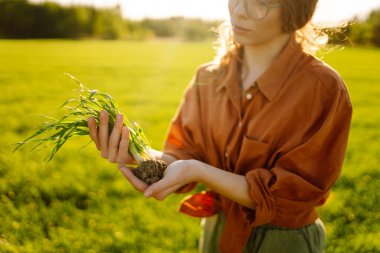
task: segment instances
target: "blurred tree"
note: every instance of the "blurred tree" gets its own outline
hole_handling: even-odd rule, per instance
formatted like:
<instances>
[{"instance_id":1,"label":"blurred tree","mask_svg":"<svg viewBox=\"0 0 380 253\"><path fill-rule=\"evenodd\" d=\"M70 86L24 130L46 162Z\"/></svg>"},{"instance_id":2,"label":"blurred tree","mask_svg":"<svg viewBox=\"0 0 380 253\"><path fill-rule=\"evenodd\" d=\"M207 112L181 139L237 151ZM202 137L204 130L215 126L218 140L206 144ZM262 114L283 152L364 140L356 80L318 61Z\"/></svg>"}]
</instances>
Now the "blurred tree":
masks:
<instances>
[{"instance_id":1,"label":"blurred tree","mask_svg":"<svg viewBox=\"0 0 380 253\"><path fill-rule=\"evenodd\" d=\"M380 8L376 10L374 10L372 11L369 16L367 20L367 21L370 25L372 29L371 37L371 41L375 46L380 47Z\"/></svg>"},{"instance_id":2,"label":"blurred tree","mask_svg":"<svg viewBox=\"0 0 380 253\"><path fill-rule=\"evenodd\" d=\"M356 44L364 45L368 45L370 44L372 29L371 25L367 22L359 21L355 18L354 20L349 23L351 23L351 27L350 40L354 42Z\"/></svg>"},{"instance_id":3,"label":"blurred tree","mask_svg":"<svg viewBox=\"0 0 380 253\"><path fill-rule=\"evenodd\" d=\"M33 4L29 3L25 0L0 0L0 36L11 38L77 38L95 36L100 38L113 39L119 38L123 32L123 19L122 21L120 6L113 8L95 9L91 7L83 6L76 6L64 7L52 2L47 2L40 4Z\"/></svg>"},{"instance_id":4,"label":"blurred tree","mask_svg":"<svg viewBox=\"0 0 380 253\"><path fill-rule=\"evenodd\" d=\"M22 38L29 37L33 31L33 23L34 19L32 15L30 6L26 1L22 0L17 0L13 1L7 0L2 0L0 3L0 34L4 36L13 38L17 38L21 37Z\"/></svg>"},{"instance_id":5,"label":"blurred tree","mask_svg":"<svg viewBox=\"0 0 380 253\"><path fill-rule=\"evenodd\" d=\"M121 14L120 6L116 6L115 8L111 9L99 9L94 12L93 27L93 35L100 38L107 39L117 39L121 37L123 33L124 25Z\"/></svg>"},{"instance_id":6,"label":"blurred tree","mask_svg":"<svg viewBox=\"0 0 380 253\"><path fill-rule=\"evenodd\" d=\"M219 22L206 22L199 19L189 19L191 20L187 20L183 23L182 28L179 32L181 37L185 40L188 41L201 41L209 39L214 38L215 33L212 30L212 28L216 28L219 24Z\"/></svg>"},{"instance_id":7,"label":"blurred tree","mask_svg":"<svg viewBox=\"0 0 380 253\"><path fill-rule=\"evenodd\" d=\"M352 22L351 29L350 38L354 43L362 45L370 45L380 47L380 9L374 9L368 16L365 20L361 20L355 17Z\"/></svg>"},{"instance_id":8,"label":"blurred tree","mask_svg":"<svg viewBox=\"0 0 380 253\"><path fill-rule=\"evenodd\" d=\"M143 26L142 22L138 21L125 20L124 23L124 24L126 31L126 39L135 40L141 40L150 39L156 37L156 35L154 31L149 28Z\"/></svg>"},{"instance_id":9,"label":"blurred tree","mask_svg":"<svg viewBox=\"0 0 380 253\"><path fill-rule=\"evenodd\" d=\"M212 27L217 27L220 21L206 21L199 19L186 19L183 17L174 17L166 19L145 19L141 21L141 26L146 28L154 32L156 36L161 37L178 37L188 41L197 41L209 39L214 37L214 34L211 30Z\"/></svg>"},{"instance_id":10,"label":"blurred tree","mask_svg":"<svg viewBox=\"0 0 380 253\"><path fill-rule=\"evenodd\" d=\"M166 19L151 19L149 18L142 20L142 26L153 31L159 37L172 37L176 35L180 26L181 22L182 24L183 18L181 17L172 17L174 18Z\"/></svg>"}]
</instances>

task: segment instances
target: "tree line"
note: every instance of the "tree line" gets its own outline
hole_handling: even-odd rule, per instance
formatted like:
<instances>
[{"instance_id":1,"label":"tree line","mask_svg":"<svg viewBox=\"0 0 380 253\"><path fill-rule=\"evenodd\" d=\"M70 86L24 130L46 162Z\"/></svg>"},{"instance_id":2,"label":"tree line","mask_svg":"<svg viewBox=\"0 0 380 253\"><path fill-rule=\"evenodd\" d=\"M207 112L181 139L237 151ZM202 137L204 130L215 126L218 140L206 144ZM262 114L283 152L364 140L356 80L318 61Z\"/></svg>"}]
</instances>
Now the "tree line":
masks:
<instances>
[{"instance_id":1,"label":"tree line","mask_svg":"<svg viewBox=\"0 0 380 253\"><path fill-rule=\"evenodd\" d=\"M64 7L52 2L47 2L40 4L36 4L28 3L27 0L0 0L0 36L7 38L70 38L93 37L99 37L109 39L117 39L122 28L122 21L120 13L120 8L104 9L96 9L92 7L84 6L76 6Z\"/></svg>"},{"instance_id":2,"label":"tree line","mask_svg":"<svg viewBox=\"0 0 380 253\"><path fill-rule=\"evenodd\" d=\"M122 19L121 9L119 5L112 8L95 8L91 6L78 5L72 6L62 6L56 3L50 2L46 2L38 4L30 3L26 0L0 0L0 38L12 38L16 39L31 38L69 38L73 39L86 38L115 39L144 39L158 37L179 37L185 40L203 40L208 39L214 36L210 28L218 25L219 21L204 21L200 19L186 19L182 17L177 17L165 19L145 19L140 21L126 20Z\"/></svg>"},{"instance_id":3,"label":"tree line","mask_svg":"<svg viewBox=\"0 0 380 253\"><path fill-rule=\"evenodd\" d=\"M380 47L380 8L374 10L369 14L365 20L354 19L349 27L349 35L353 42L357 44L369 45L374 46Z\"/></svg>"},{"instance_id":4,"label":"tree line","mask_svg":"<svg viewBox=\"0 0 380 253\"><path fill-rule=\"evenodd\" d=\"M199 19L186 19L182 17L176 17L164 19L146 19L138 21L123 19L120 6L116 6L112 8L95 8L91 6L80 5L70 6L62 6L56 3L48 2L38 4L30 3L26 0L0 0L0 38L13 38L17 39L30 38L69 38L73 39L88 38L113 39L127 39L138 40L161 37L176 37L185 40L205 40L214 38L215 34L211 30L212 27L217 27L222 21L207 21ZM330 43L337 44L351 43L355 44L376 46L380 47L380 8L371 12L365 20L354 19L345 26L332 29L328 28L324 30L330 37Z\"/></svg>"}]
</instances>

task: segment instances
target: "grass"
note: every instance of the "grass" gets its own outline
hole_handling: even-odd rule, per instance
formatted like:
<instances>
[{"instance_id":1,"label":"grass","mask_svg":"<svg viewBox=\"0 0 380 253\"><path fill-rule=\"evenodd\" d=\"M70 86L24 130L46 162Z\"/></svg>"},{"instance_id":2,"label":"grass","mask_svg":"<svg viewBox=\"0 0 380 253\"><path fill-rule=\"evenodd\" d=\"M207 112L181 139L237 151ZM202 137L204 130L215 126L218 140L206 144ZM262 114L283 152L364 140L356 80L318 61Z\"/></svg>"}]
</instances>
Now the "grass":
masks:
<instances>
[{"instance_id":1,"label":"grass","mask_svg":"<svg viewBox=\"0 0 380 253\"><path fill-rule=\"evenodd\" d=\"M0 40L0 117L2 121L0 125L0 246L0 252L190 252L196 252L199 233L199 220L186 217L176 211L182 195L173 195L163 202L147 200L129 186L116 167L101 158L94 145L78 150L89 141L89 137L78 137L67 143L49 164L42 163L47 151L32 154L28 148L23 148L22 152L12 153L13 145L31 134L44 121L37 114L54 114L61 103L71 97L77 85L62 74L66 72L78 78L86 86L112 94L122 111L130 118L140 123L153 148L161 149L169 121L175 113L184 90L199 64L211 60L214 54L209 43L182 43L174 41L131 42L115 41L86 41L30 40L22 41ZM378 167L380 157L379 134L377 130L380 120L379 105L380 86L379 65L380 51L375 49L348 48L342 51L330 53L324 59L342 74L350 91L354 112L347 154L343 171L328 202L319 211L328 231L326 252L374 252L380 248L380 225L375 221L380 219L379 198L380 173Z\"/></svg>"}]
</instances>

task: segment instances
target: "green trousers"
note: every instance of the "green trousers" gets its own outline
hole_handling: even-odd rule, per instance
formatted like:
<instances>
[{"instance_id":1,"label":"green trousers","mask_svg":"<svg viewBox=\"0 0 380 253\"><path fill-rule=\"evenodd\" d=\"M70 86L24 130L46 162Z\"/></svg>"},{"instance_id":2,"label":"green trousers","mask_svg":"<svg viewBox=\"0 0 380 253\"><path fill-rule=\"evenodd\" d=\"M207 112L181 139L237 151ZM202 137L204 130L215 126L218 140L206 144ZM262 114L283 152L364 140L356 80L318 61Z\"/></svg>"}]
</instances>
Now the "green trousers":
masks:
<instances>
[{"instance_id":1,"label":"green trousers","mask_svg":"<svg viewBox=\"0 0 380 253\"><path fill-rule=\"evenodd\" d=\"M268 224L257 227L253 230L248 241L243 253L323 253L324 249L325 227L319 218L314 223L300 228L289 228L276 226ZM199 245L199 253L219 253L219 243L224 224L224 217L222 213L208 218L203 218L201 224L202 228L202 232Z\"/></svg>"}]
</instances>

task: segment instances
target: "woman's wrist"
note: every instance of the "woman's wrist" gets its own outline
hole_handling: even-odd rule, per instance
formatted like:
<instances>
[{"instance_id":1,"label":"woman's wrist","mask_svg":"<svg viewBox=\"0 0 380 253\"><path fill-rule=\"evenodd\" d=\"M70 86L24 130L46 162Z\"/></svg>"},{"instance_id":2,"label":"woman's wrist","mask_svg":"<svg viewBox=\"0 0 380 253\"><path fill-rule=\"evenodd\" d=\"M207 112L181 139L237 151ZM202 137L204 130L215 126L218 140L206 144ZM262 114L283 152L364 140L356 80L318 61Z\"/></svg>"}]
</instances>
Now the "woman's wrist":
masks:
<instances>
[{"instance_id":1,"label":"woman's wrist","mask_svg":"<svg viewBox=\"0 0 380 253\"><path fill-rule=\"evenodd\" d=\"M195 174L189 176L190 178L199 183L203 183L206 187L240 204L249 208L254 209L255 205L252 200L249 194L249 188L248 183L245 177L241 175L236 174L220 169L199 161L195 160L188 160L188 164L185 170Z\"/></svg>"},{"instance_id":2,"label":"woman's wrist","mask_svg":"<svg viewBox=\"0 0 380 253\"><path fill-rule=\"evenodd\" d=\"M204 181L204 174L205 170L208 165L200 161L193 159L189 160L185 160L186 166L186 171L187 171L192 174L190 175L191 179L195 182L203 183Z\"/></svg>"}]
</instances>

